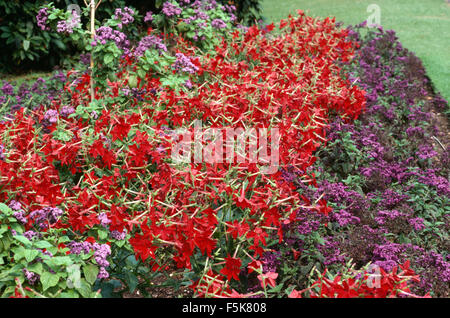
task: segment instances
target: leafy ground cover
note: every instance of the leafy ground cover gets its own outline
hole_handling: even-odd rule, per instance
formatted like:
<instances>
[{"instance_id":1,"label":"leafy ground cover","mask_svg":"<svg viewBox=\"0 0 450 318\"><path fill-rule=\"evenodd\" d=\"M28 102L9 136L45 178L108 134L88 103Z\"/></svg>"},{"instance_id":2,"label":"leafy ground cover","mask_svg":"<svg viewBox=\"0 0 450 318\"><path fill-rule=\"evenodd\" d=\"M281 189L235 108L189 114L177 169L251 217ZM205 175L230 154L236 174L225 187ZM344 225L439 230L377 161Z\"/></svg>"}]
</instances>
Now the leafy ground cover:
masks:
<instances>
[{"instance_id":1,"label":"leafy ground cover","mask_svg":"<svg viewBox=\"0 0 450 318\"><path fill-rule=\"evenodd\" d=\"M117 9L112 17L98 27L94 41L84 40L89 50L74 70L56 73L48 80L38 79L34 85L3 83L1 100L3 120L0 124L0 244L0 291L3 297L149 297L162 296L235 297L444 297L448 295L448 142L442 112L449 107L444 99L432 92L419 59L402 47L392 32L361 27L346 29L332 19L309 18L303 12L273 25L245 27L237 24L233 6L214 4L207 1L166 2L159 15L148 12L142 15L132 8ZM268 149L270 159L280 159L274 171L267 173L267 162L254 162L250 153L236 151L228 160L218 160L225 151L216 134L227 129L262 129L271 144L279 139L279 147ZM82 39L87 33L71 15L47 5L39 13L39 26ZM193 152L187 161L175 161L176 147L192 133L200 134L201 160ZM96 64L91 73L86 65L91 62ZM243 144L251 148L251 137Z\"/></svg>"}]
</instances>

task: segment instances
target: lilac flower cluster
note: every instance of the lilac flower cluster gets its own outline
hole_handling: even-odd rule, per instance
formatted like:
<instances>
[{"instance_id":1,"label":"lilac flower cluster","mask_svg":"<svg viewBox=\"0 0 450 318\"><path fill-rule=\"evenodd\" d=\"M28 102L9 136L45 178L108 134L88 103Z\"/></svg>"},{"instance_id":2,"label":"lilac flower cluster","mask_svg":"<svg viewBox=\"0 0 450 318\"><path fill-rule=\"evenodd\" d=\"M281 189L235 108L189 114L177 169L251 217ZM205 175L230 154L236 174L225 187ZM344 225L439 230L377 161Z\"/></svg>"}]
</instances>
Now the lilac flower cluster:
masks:
<instances>
[{"instance_id":1,"label":"lilac flower cluster","mask_svg":"<svg viewBox=\"0 0 450 318\"><path fill-rule=\"evenodd\" d=\"M180 15L182 13L182 9L177 5L167 1L168 2L164 2L162 9L162 13L167 17L172 17Z\"/></svg>"},{"instance_id":2,"label":"lilac flower cluster","mask_svg":"<svg viewBox=\"0 0 450 318\"><path fill-rule=\"evenodd\" d=\"M22 270L24 274L26 279L30 285L34 285L39 279L41 277L37 274L33 272L29 271L25 268Z\"/></svg>"},{"instance_id":3,"label":"lilac flower cluster","mask_svg":"<svg viewBox=\"0 0 450 318\"><path fill-rule=\"evenodd\" d=\"M124 240L126 238L127 232L128 231L124 230L121 232L116 230L112 230L110 234L111 238L115 239L116 240Z\"/></svg>"},{"instance_id":4,"label":"lilac flower cluster","mask_svg":"<svg viewBox=\"0 0 450 318\"><path fill-rule=\"evenodd\" d=\"M144 55L145 51L149 49L156 49L161 55L163 52L167 52L167 48L165 44L163 43L161 38L151 35L149 35L143 38L142 38L135 50L133 54L137 57L140 57Z\"/></svg>"},{"instance_id":5,"label":"lilac flower cluster","mask_svg":"<svg viewBox=\"0 0 450 318\"><path fill-rule=\"evenodd\" d=\"M111 250L108 244L104 244L92 243L86 241L84 242L77 242L73 241L68 244L70 249L70 253L78 255L82 253L87 254L93 251L93 256L96 262L100 267L99 273L97 277L99 279L104 279L109 277L109 274L106 269L110 265L106 258L111 254Z\"/></svg>"},{"instance_id":6,"label":"lilac flower cluster","mask_svg":"<svg viewBox=\"0 0 450 318\"><path fill-rule=\"evenodd\" d=\"M185 72L192 74L193 74L198 71L198 67L192 63L191 59L183 54L184 53L176 53L176 60L173 66L175 70Z\"/></svg>"},{"instance_id":7,"label":"lilac flower cluster","mask_svg":"<svg viewBox=\"0 0 450 318\"><path fill-rule=\"evenodd\" d=\"M80 27L81 23L81 18L78 14L76 10L72 10L72 15L69 21L61 20L63 21L58 21L57 26L57 32L60 33L67 33L72 34L74 29L75 28Z\"/></svg>"},{"instance_id":8,"label":"lilac flower cluster","mask_svg":"<svg viewBox=\"0 0 450 318\"><path fill-rule=\"evenodd\" d=\"M144 18L144 22L152 22L154 18L153 17L153 13L152 11L148 11L147 13L146 11L146 14Z\"/></svg>"},{"instance_id":9,"label":"lilac flower cluster","mask_svg":"<svg viewBox=\"0 0 450 318\"><path fill-rule=\"evenodd\" d=\"M2 91L4 95L10 96L14 94L14 89L12 85L8 82L4 82L4 84L1 89L1 91Z\"/></svg>"},{"instance_id":10,"label":"lilac flower cluster","mask_svg":"<svg viewBox=\"0 0 450 318\"><path fill-rule=\"evenodd\" d=\"M41 30L45 31L49 31L50 29L46 24L49 15L48 10L48 8L43 8L41 9L40 9L36 17L37 23L37 24Z\"/></svg>"},{"instance_id":11,"label":"lilac flower cluster","mask_svg":"<svg viewBox=\"0 0 450 318\"><path fill-rule=\"evenodd\" d=\"M1 145L0 143L0 160L3 161L5 160L5 156L4 152L5 148L2 143Z\"/></svg>"},{"instance_id":12,"label":"lilac flower cluster","mask_svg":"<svg viewBox=\"0 0 450 318\"><path fill-rule=\"evenodd\" d=\"M67 117L71 114L75 112L75 109L71 106L65 105L61 108L60 113L62 117Z\"/></svg>"},{"instance_id":13,"label":"lilac flower cluster","mask_svg":"<svg viewBox=\"0 0 450 318\"><path fill-rule=\"evenodd\" d=\"M100 213L97 217L100 222L100 225L106 228L111 222L111 221L108 217L106 213Z\"/></svg>"},{"instance_id":14,"label":"lilac flower cluster","mask_svg":"<svg viewBox=\"0 0 450 318\"><path fill-rule=\"evenodd\" d=\"M110 40L114 41L118 48L123 50L125 54L128 54L129 50L130 43L126 35L122 32L114 30L110 27L106 26L100 26L96 31L96 35L93 42L90 44L94 47L98 45L98 43L104 45Z\"/></svg>"},{"instance_id":15,"label":"lilac flower cluster","mask_svg":"<svg viewBox=\"0 0 450 318\"><path fill-rule=\"evenodd\" d=\"M423 160L425 160L434 157L439 154L433 149L434 148L430 145L429 144L425 145L420 145L418 150L416 153L419 158Z\"/></svg>"},{"instance_id":16,"label":"lilac flower cluster","mask_svg":"<svg viewBox=\"0 0 450 318\"><path fill-rule=\"evenodd\" d=\"M221 19L214 19L213 21L212 19L211 26L218 29L223 29L227 27L227 24Z\"/></svg>"},{"instance_id":17,"label":"lilac flower cluster","mask_svg":"<svg viewBox=\"0 0 450 318\"><path fill-rule=\"evenodd\" d=\"M34 223L42 229L44 229L48 228L48 224L52 224L56 223L63 214L63 212L61 209L57 208L48 207L44 207L44 208L30 212L28 216Z\"/></svg>"},{"instance_id":18,"label":"lilac flower cluster","mask_svg":"<svg viewBox=\"0 0 450 318\"><path fill-rule=\"evenodd\" d=\"M125 7L124 6L123 11L121 8L117 8L115 11L114 17L116 20L120 20L118 26L121 30L124 24L125 25L132 23L134 21L134 17L133 16L135 13L131 8Z\"/></svg>"},{"instance_id":19,"label":"lilac flower cluster","mask_svg":"<svg viewBox=\"0 0 450 318\"><path fill-rule=\"evenodd\" d=\"M87 54L80 54L80 62L85 65L89 65L90 64L90 60L91 56L90 53L85 53Z\"/></svg>"},{"instance_id":20,"label":"lilac flower cluster","mask_svg":"<svg viewBox=\"0 0 450 318\"><path fill-rule=\"evenodd\" d=\"M43 125L46 126L54 124L58 122L59 114L58 116L58 111L51 109L44 114L43 123Z\"/></svg>"}]
</instances>

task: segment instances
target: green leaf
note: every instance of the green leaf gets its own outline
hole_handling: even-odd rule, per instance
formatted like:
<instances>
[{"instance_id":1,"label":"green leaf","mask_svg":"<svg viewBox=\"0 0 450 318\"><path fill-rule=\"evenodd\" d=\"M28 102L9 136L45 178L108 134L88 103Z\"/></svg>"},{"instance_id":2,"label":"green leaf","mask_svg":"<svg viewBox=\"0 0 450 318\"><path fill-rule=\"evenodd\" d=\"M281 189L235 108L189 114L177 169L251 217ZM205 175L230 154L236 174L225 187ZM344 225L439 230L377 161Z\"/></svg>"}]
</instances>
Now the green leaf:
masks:
<instances>
[{"instance_id":1,"label":"green leaf","mask_svg":"<svg viewBox=\"0 0 450 318\"><path fill-rule=\"evenodd\" d=\"M39 251L30 249L28 249L24 251L24 255L27 262L31 262L32 261L39 255Z\"/></svg>"},{"instance_id":2,"label":"green leaf","mask_svg":"<svg viewBox=\"0 0 450 318\"><path fill-rule=\"evenodd\" d=\"M85 265L87 266L83 266L83 272L86 279L88 283L92 284L96 281L98 273L99 273L99 269L97 266L93 265Z\"/></svg>"},{"instance_id":3,"label":"green leaf","mask_svg":"<svg viewBox=\"0 0 450 318\"><path fill-rule=\"evenodd\" d=\"M44 262L50 266L59 266L61 265L68 266L72 264L74 264L73 263L72 259L68 256L56 256L44 261Z\"/></svg>"},{"instance_id":4,"label":"green leaf","mask_svg":"<svg viewBox=\"0 0 450 318\"><path fill-rule=\"evenodd\" d=\"M35 242L34 245L35 246L38 248L42 249L46 248L45 249L53 247L53 245L46 241L42 240L42 241Z\"/></svg>"},{"instance_id":5,"label":"green leaf","mask_svg":"<svg viewBox=\"0 0 450 318\"><path fill-rule=\"evenodd\" d=\"M77 288L77 290L83 297L88 298L91 296L92 289L90 285L83 279L80 282L80 288Z\"/></svg>"},{"instance_id":6,"label":"green leaf","mask_svg":"<svg viewBox=\"0 0 450 318\"><path fill-rule=\"evenodd\" d=\"M42 284L43 288L43 291L47 290L47 289L57 285L60 277L59 276L58 274L54 274L47 272L45 272L40 275L40 280Z\"/></svg>"},{"instance_id":7,"label":"green leaf","mask_svg":"<svg viewBox=\"0 0 450 318\"><path fill-rule=\"evenodd\" d=\"M22 235L17 235L13 236L14 238L15 239L22 243L26 246L27 246L27 247L32 245L31 241L27 238Z\"/></svg>"},{"instance_id":8,"label":"green leaf","mask_svg":"<svg viewBox=\"0 0 450 318\"><path fill-rule=\"evenodd\" d=\"M42 263L38 262L28 266L27 269L30 271L40 275L43 273L43 267Z\"/></svg>"},{"instance_id":9,"label":"green leaf","mask_svg":"<svg viewBox=\"0 0 450 318\"><path fill-rule=\"evenodd\" d=\"M0 203L0 212L1 212L6 215L9 216L13 214L13 213L12 209L7 206L6 204L2 203Z\"/></svg>"},{"instance_id":10,"label":"green leaf","mask_svg":"<svg viewBox=\"0 0 450 318\"><path fill-rule=\"evenodd\" d=\"M28 40L24 40L23 43L23 47L25 51L29 51L28 50L30 46L30 41Z\"/></svg>"},{"instance_id":11,"label":"green leaf","mask_svg":"<svg viewBox=\"0 0 450 318\"><path fill-rule=\"evenodd\" d=\"M114 59L114 56L111 54L106 54L104 57L104 63L108 65L112 63Z\"/></svg>"},{"instance_id":12,"label":"green leaf","mask_svg":"<svg viewBox=\"0 0 450 318\"><path fill-rule=\"evenodd\" d=\"M129 290L132 294L138 285L139 283L139 282L137 277L132 273L128 271L125 274L125 280L129 289Z\"/></svg>"}]
</instances>

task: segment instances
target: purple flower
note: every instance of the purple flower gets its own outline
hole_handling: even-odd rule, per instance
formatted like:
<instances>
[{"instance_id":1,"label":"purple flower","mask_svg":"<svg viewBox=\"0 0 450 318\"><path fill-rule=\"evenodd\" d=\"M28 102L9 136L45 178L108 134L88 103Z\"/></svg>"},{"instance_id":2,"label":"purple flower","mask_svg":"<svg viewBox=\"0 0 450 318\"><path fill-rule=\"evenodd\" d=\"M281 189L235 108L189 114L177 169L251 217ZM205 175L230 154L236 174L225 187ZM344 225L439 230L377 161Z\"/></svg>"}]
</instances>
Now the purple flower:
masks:
<instances>
[{"instance_id":1,"label":"purple flower","mask_svg":"<svg viewBox=\"0 0 450 318\"><path fill-rule=\"evenodd\" d=\"M47 111L44 116L44 122L49 125L54 124L58 122L58 112L55 110L50 109L50 110Z\"/></svg>"},{"instance_id":2,"label":"purple flower","mask_svg":"<svg viewBox=\"0 0 450 318\"><path fill-rule=\"evenodd\" d=\"M175 70L185 72L192 74L193 74L198 71L198 67L191 62L190 58L186 56L182 53L176 53L176 60L173 66Z\"/></svg>"},{"instance_id":3,"label":"purple flower","mask_svg":"<svg viewBox=\"0 0 450 318\"><path fill-rule=\"evenodd\" d=\"M30 240L30 241L39 234L36 233L36 232L29 230L31 231L28 231L24 232L23 236Z\"/></svg>"},{"instance_id":4,"label":"purple flower","mask_svg":"<svg viewBox=\"0 0 450 318\"><path fill-rule=\"evenodd\" d=\"M179 15L182 13L182 9L177 5L174 4L170 2L164 2L162 10L162 13L166 16L170 18L171 17Z\"/></svg>"},{"instance_id":5,"label":"purple flower","mask_svg":"<svg viewBox=\"0 0 450 318\"><path fill-rule=\"evenodd\" d=\"M14 90L13 86L9 83L8 82L4 82L4 84L2 88L1 87L1 91L4 92L2 93L8 96L12 96L14 94Z\"/></svg>"},{"instance_id":6,"label":"purple flower","mask_svg":"<svg viewBox=\"0 0 450 318\"><path fill-rule=\"evenodd\" d=\"M112 230L114 231L111 231L110 235L113 239L120 240L124 240L126 238L127 232L126 230L123 230L123 232L120 232L116 230Z\"/></svg>"},{"instance_id":7,"label":"purple flower","mask_svg":"<svg viewBox=\"0 0 450 318\"><path fill-rule=\"evenodd\" d=\"M67 117L71 114L75 112L75 110L72 106L68 106L66 105L62 107L60 112L61 116L66 117Z\"/></svg>"},{"instance_id":8,"label":"purple flower","mask_svg":"<svg viewBox=\"0 0 450 318\"><path fill-rule=\"evenodd\" d=\"M431 158L437 155L438 154L433 148L431 145L422 145L418 147L420 148L419 149L416 153L420 159L425 160L429 158Z\"/></svg>"},{"instance_id":9,"label":"purple flower","mask_svg":"<svg viewBox=\"0 0 450 318\"><path fill-rule=\"evenodd\" d=\"M153 20L153 13L152 11L148 11L147 13L146 11L146 14L144 18L144 22L152 22Z\"/></svg>"},{"instance_id":10,"label":"purple flower","mask_svg":"<svg viewBox=\"0 0 450 318\"><path fill-rule=\"evenodd\" d=\"M120 20L120 24L119 22L118 26L121 30L123 26L133 22L134 20L134 16L133 18L134 12L131 8L126 7L125 6L123 10L119 8L118 8L115 10L114 19L119 20Z\"/></svg>"},{"instance_id":11,"label":"purple flower","mask_svg":"<svg viewBox=\"0 0 450 318\"><path fill-rule=\"evenodd\" d=\"M36 17L37 23L37 25L42 29L40 30L47 31L51 29L46 25L46 24L48 17L48 10L47 8L44 8L40 9Z\"/></svg>"},{"instance_id":12,"label":"purple flower","mask_svg":"<svg viewBox=\"0 0 450 318\"><path fill-rule=\"evenodd\" d=\"M38 274L31 272L24 268L23 271L24 274L26 279L28 280L29 284L34 285L39 278L40 276Z\"/></svg>"},{"instance_id":13,"label":"purple flower","mask_svg":"<svg viewBox=\"0 0 450 318\"><path fill-rule=\"evenodd\" d=\"M18 211L19 209L20 211L22 207L20 202L13 200L12 199L8 206L12 209Z\"/></svg>"},{"instance_id":14,"label":"purple flower","mask_svg":"<svg viewBox=\"0 0 450 318\"><path fill-rule=\"evenodd\" d=\"M96 46L99 43L103 45L104 45L110 40L114 41L117 47L120 49L124 50L125 54L128 54L130 44L125 34L119 31L113 29L107 26L100 26L96 31L96 35L94 41L92 42L92 46Z\"/></svg>"},{"instance_id":15,"label":"purple flower","mask_svg":"<svg viewBox=\"0 0 450 318\"><path fill-rule=\"evenodd\" d=\"M424 219L419 217L417 218L409 219L408 221L415 231L420 231L424 229L425 227L424 223Z\"/></svg>"},{"instance_id":16,"label":"purple flower","mask_svg":"<svg viewBox=\"0 0 450 318\"><path fill-rule=\"evenodd\" d=\"M25 212L23 210L19 210L15 212L14 211L13 215L20 223L25 224L27 223L27 220L24 214Z\"/></svg>"},{"instance_id":17,"label":"purple flower","mask_svg":"<svg viewBox=\"0 0 450 318\"><path fill-rule=\"evenodd\" d=\"M100 279L105 279L109 277L109 274L104 267L100 267L100 268L97 278Z\"/></svg>"},{"instance_id":18,"label":"purple flower","mask_svg":"<svg viewBox=\"0 0 450 318\"><path fill-rule=\"evenodd\" d=\"M46 223L52 224L57 222L59 218L63 213L63 212L60 208L45 207L45 208L37 210L32 211L29 215L29 218L34 221L34 223L40 227L42 229L47 228L48 224Z\"/></svg>"},{"instance_id":19,"label":"purple flower","mask_svg":"<svg viewBox=\"0 0 450 318\"><path fill-rule=\"evenodd\" d=\"M108 227L106 226L111 223L111 221L106 214L106 213L101 212L103 213L100 213L97 217L100 222L100 225L104 227Z\"/></svg>"},{"instance_id":20,"label":"purple flower","mask_svg":"<svg viewBox=\"0 0 450 318\"><path fill-rule=\"evenodd\" d=\"M85 53L87 54L81 54L80 57L80 62L85 65L89 65L90 63L90 59L91 57L90 53Z\"/></svg>"},{"instance_id":21,"label":"purple flower","mask_svg":"<svg viewBox=\"0 0 450 318\"><path fill-rule=\"evenodd\" d=\"M223 20L219 19L214 19L213 21L212 19L211 26L218 29L222 29L227 27L227 25Z\"/></svg>"},{"instance_id":22,"label":"purple flower","mask_svg":"<svg viewBox=\"0 0 450 318\"><path fill-rule=\"evenodd\" d=\"M68 21L62 20L63 21L58 21L57 26L57 32L60 33L67 33L72 34L74 28L79 27L81 22L81 18L78 14L76 10L72 10L72 17Z\"/></svg>"},{"instance_id":23,"label":"purple flower","mask_svg":"<svg viewBox=\"0 0 450 318\"><path fill-rule=\"evenodd\" d=\"M142 38L134 52L135 57L140 57L144 55L145 51L151 48L158 50L159 54L162 54L163 52L167 52L167 48L162 41L161 38L151 35L150 35L143 38Z\"/></svg>"},{"instance_id":24,"label":"purple flower","mask_svg":"<svg viewBox=\"0 0 450 318\"><path fill-rule=\"evenodd\" d=\"M0 145L0 160L4 161L5 159L5 157L4 152L5 148L1 143Z\"/></svg>"}]
</instances>

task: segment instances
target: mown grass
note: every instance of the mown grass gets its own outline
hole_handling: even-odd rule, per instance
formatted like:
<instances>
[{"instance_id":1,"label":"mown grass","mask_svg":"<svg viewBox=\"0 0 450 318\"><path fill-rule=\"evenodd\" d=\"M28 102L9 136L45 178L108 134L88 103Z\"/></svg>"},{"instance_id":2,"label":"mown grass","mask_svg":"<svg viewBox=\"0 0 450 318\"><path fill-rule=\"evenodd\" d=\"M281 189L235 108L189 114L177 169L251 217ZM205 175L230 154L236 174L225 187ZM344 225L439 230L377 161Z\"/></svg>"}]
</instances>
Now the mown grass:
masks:
<instances>
[{"instance_id":1,"label":"mown grass","mask_svg":"<svg viewBox=\"0 0 450 318\"><path fill-rule=\"evenodd\" d=\"M322 0L262 0L263 15L268 22L277 22L291 14L295 14L298 9L302 9L310 16L324 17L331 16L347 25L354 25L366 20L371 15L367 11L369 4L377 4L381 10L381 24L383 28L395 30L400 40L405 47L412 51L423 61L428 75L431 79L437 91L440 91L445 98L450 102L450 3L444 0Z\"/></svg>"}]
</instances>

